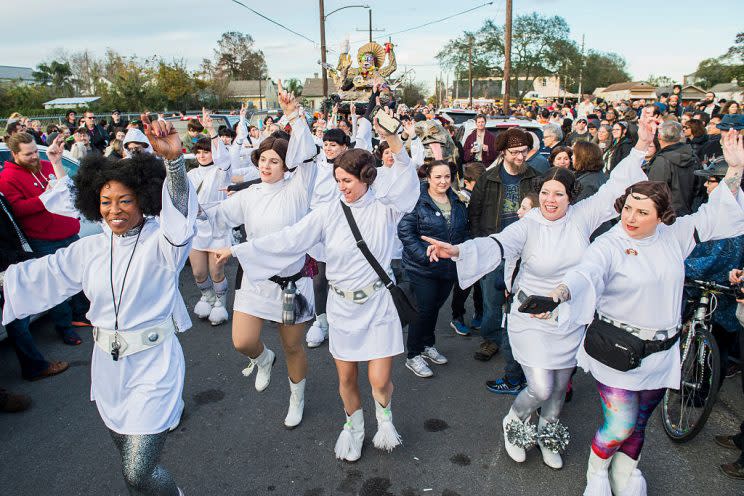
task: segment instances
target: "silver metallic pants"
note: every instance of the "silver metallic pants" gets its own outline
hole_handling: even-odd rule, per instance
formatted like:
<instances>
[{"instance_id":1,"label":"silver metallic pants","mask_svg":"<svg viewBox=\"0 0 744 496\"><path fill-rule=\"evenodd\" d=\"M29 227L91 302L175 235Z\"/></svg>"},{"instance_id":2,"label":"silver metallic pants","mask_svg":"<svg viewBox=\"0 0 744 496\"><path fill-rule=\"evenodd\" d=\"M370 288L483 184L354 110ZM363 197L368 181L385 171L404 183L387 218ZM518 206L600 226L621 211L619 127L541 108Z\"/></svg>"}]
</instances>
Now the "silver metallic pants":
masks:
<instances>
[{"instance_id":1,"label":"silver metallic pants","mask_svg":"<svg viewBox=\"0 0 744 496\"><path fill-rule=\"evenodd\" d=\"M122 458L122 467L123 475L129 491L130 496L178 496L179 492L177 486L168 471L159 464L160 458L168 432L150 435L124 435L109 431L112 438Z\"/></svg>"},{"instance_id":2,"label":"silver metallic pants","mask_svg":"<svg viewBox=\"0 0 744 496\"><path fill-rule=\"evenodd\" d=\"M572 375L573 367L555 370L536 368L522 365L528 387L521 391L512 405L512 409L519 418L524 420L536 410L541 407L541 417L548 421L558 420L564 401L567 387Z\"/></svg>"}]
</instances>

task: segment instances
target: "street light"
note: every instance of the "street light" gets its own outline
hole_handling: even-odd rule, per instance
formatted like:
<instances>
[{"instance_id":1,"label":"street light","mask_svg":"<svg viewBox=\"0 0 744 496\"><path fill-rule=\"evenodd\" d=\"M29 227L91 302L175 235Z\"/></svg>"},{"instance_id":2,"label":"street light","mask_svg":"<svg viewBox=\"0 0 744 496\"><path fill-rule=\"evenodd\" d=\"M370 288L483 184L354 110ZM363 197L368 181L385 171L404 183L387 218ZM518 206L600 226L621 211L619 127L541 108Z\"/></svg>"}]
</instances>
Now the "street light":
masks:
<instances>
[{"instance_id":1,"label":"street light","mask_svg":"<svg viewBox=\"0 0 744 496\"><path fill-rule=\"evenodd\" d=\"M328 95L328 88L326 64L326 51L325 28L325 20L332 14L341 10L349 8L365 8L370 9L369 5L350 5L338 8L332 11L326 15L324 12L324 0L319 0L320 27L321 47L321 61L323 85L323 95L325 99Z\"/></svg>"}]
</instances>

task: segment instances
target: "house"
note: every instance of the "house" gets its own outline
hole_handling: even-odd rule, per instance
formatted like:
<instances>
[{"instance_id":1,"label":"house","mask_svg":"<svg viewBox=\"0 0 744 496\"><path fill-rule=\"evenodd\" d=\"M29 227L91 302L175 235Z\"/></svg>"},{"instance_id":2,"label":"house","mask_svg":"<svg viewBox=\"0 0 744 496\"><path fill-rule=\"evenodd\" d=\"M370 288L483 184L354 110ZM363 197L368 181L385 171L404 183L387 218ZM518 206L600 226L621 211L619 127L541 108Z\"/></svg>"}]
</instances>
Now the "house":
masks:
<instances>
[{"instance_id":1,"label":"house","mask_svg":"<svg viewBox=\"0 0 744 496\"><path fill-rule=\"evenodd\" d=\"M738 82L735 78L731 83L718 83L708 90L715 93L716 101L721 99L732 100L739 102L744 102L744 87L739 86Z\"/></svg>"},{"instance_id":2,"label":"house","mask_svg":"<svg viewBox=\"0 0 744 496\"><path fill-rule=\"evenodd\" d=\"M0 83L19 82L27 84L33 83L35 80L33 76L33 69L24 67L8 66L0 66Z\"/></svg>"},{"instance_id":3,"label":"house","mask_svg":"<svg viewBox=\"0 0 744 496\"><path fill-rule=\"evenodd\" d=\"M321 110L322 104L325 98L323 94L323 79L319 77L317 73L315 73L313 78L306 78L303 86L302 97L307 103L308 110L316 111ZM328 81L328 94L330 95L338 92L339 90L331 78L329 76Z\"/></svg>"},{"instance_id":4,"label":"house","mask_svg":"<svg viewBox=\"0 0 744 496\"><path fill-rule=\"evenodd\" d=\"M228 83L227 93L232 98L240 101L246 104L250 107L261 109L271 109L278 108L278 90L277 85L270 79L265 80L233 80Z\"/></svg>"},{"instance_id":5,"label":"house","mask_svg":"<svg viewBox=\"0 0 744 496\"><path fill-rule=\"evenodd\" d=\"M654 101L657 97L656 90L654 86L644 82L626 82L613 84L605 88L601 92L595 91L595 95L610 102L616 102L622 100L645 99Z\"/></svg>"},{"instance_id":6,"label":"house","mask_svg":"<svg viewBox=\"0 0 744 496\"><path fill-rule=\"evenodd\" d=\"M704 98L706 91L700 87L692 84L682 85L682 91L681 95L683 104L687 106ZM656 94L660 95L667 92L670 96L673 92L673 86L657 87L656 90Z\"/></svg>"},{"instance_id":7,"label":"house","mask_svg":"<svg viewBox=\"0 0 744 496\"><path fill-rule=\"evenodd\" d=\"M81 97L59 98L43 103L45 109L68 109L87 108L90 103L100 100L101 97L94 96L92 97Z\"/></svg>"},{"instance_id":8,"label":"house","mask_svg":"<svg viewBox=\"0 0 744 496\"><path fill-rule=\"evenodd\" d=\"M513 98L515 94L523 94L525 99L537 99L576 98L578 95L567 92L561 85L560 76L542 76L534 78L519 77L511 83L510 92ZM504 85L503 77L483 77L473 78L473 99L499 99L503 97ZM466 99L469 91L469 80L465 79L454 80L451 92L455 98Z\"/></svg>"}]
</instances>

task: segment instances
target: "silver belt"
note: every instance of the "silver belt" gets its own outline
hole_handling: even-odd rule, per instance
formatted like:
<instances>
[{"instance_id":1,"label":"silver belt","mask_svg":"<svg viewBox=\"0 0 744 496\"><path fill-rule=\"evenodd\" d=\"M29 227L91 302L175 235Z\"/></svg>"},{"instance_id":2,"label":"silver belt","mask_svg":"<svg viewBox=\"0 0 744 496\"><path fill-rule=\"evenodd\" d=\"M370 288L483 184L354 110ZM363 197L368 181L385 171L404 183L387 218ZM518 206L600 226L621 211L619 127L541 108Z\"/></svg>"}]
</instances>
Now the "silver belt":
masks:
<instances>
[{"instance_id":1,"label":"silver belt","mask_svg":"<svg viewBox=\"0 0 744 496\"><path fill-rule=\"evenodd\" d=\"M330 285L331 289L338 295L343 298L351 301L354 303L361 304L365 302L378 290L385 288L384 282L378 279L377 281L361 289L351 291L345 290L334 285Z\"/></svg>"},{"instance_id":2,"label":"silver belt","mask_svg":"<svg viewBox=\"0 0 744 496\"><path fill-rule=\"evenodd\" d=\"M93 329L93 335L95 343L103 350L107 353L111 354L115 345L118 350L117 356L117 360L122 357L134 354L162 344L165 340L177 331L177 327L173 315L162 322L154 326L136 331L127 331L121 332L95 327Z\"/></svg>"},{"instance_id":3,"label":"silver belt","mask_svg":"<svg viewBox=\"0 0 744 496\"><path fill-rule=\"evenodd\" d=\"M665 340L675 335L681 327L681 325L666 329L655 329L643 328L620 322L598 312L597 314L599 319L614 326L624 330L646 341L657 340Z\"/></svg>"}]
</instances>

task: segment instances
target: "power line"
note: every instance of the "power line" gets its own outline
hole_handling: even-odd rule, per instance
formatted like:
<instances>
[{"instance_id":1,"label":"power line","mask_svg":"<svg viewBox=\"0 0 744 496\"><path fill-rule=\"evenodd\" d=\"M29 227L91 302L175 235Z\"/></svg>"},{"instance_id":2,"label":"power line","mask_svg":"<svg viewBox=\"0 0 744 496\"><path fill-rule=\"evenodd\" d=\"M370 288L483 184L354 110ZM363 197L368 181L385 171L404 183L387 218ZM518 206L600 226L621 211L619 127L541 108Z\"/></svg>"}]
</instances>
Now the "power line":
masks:
<instances>
[{"instance_id":1,"label":"power line","mask_svg":"<svg viewBox=\"0 0 744 496\"><path fill-rule=\"evenodd\" d=\"M491 1L451 15L438 19L416 26L399 31L391 33L385 34L387 35L377 37L378 39L386 37L411 31L447 20L473 11L494 3L495 2Z\"/></svg>"},{"instance_id":2,"label":"power line","mask_svg":"<svg viewBox=\"0 0 744 496\"><path fill-rule=\"evenodd\" d=\"M231 0L232 2L237 4L249 10L260 17L288 31L314 44L318 44L316 41L309 38L302 34L297 32L259 12L252 8L237 0Z\"/></svg>"}]
</instances>

